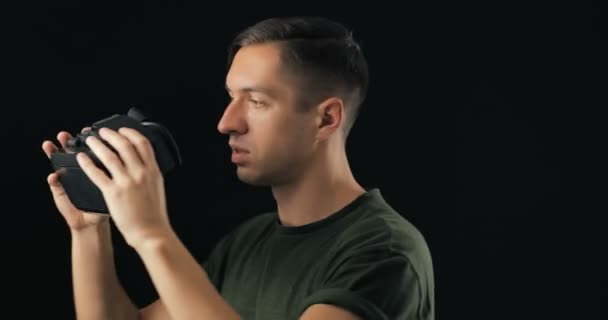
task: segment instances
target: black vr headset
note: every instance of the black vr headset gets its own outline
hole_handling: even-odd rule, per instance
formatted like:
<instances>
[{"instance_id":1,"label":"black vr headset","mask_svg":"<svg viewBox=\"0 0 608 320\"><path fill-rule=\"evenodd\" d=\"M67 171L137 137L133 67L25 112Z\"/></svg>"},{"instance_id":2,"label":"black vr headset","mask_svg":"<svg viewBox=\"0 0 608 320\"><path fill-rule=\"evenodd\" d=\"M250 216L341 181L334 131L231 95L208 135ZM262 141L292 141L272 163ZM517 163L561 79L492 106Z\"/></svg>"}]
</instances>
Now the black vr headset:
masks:
<instances>
[{"instance_id":1,"label":"black vr headset","mask_svg":"<svg viewBox=\"0 0 608 320\"><path fill-rule=\"evenodd\" d=\"M97 135L100 128L105 127L116 130L122 127L133 128L148 138L153 147L158 164L163 175L166 175L181 166L182 161L179 149L173 137L166 127L157 122L149 121L139 109L132 107L126 115L117 114L96 122L92 125L91 129L81 133L70 139L64 149L50 155L50 159L53 169L58 173L60 182L74 206L84 211L96 213L109 213L101 192L80 167L76 159L77 153L84 152L91 158L98 167L108 173L108 171L85 143L85 139L89 136L95 136L104 141ZM113 148L106 143L107 147Z\"/></svg>"}]
</instances>

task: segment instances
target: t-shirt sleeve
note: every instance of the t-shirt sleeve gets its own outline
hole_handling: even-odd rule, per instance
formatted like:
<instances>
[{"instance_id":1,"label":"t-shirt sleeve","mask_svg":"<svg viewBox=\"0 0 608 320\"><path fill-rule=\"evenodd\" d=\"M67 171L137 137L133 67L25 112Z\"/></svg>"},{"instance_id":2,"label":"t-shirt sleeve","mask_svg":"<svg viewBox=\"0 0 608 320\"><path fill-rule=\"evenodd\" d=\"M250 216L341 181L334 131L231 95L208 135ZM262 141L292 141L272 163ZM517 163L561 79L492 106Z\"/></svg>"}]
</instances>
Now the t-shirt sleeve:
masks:
<instances>
[{"instance_id":1,"label":"t-shirt sleeve","mask_svg":"<svg viewBox=\"0 0 608 320\"><path fill-rule=\"evenodd\" d=\"M365 252L359 252L351 255L329 272L321 289L317 290L306 299L301 307L300 314L308 307L314 304L331 304L348 310L366 320L410 320L417 319L432 320L432 317L423 315L421 306L422 302L420 280L409 260L405 255L383 251L381 253L368 250Z\"/></svg>"},{"instance_id":2,"label":"t-shirt sleeve","mask_svg":"<svg viewBox=\"0 0 608 320\"><path fill-rule=\"evenodd\" d=\"M223 281L225 268L228 258L230 245L232 241L231 232L221 238L216 244L201 264L207 275L209 279L213 284L217 290L221 290L221 285Z\"/></svg>"},{"instance_id":3,"label":"t-shirt sleeve","mask_svg":"<svg viewBox=\"0 0 608 320\"><path fill-rule=\"evenodd\" d=\"M266 214L261 214L244 221L222 237L220 239L204 259L201 264L208 276L209 280L213 283L217 290L221 292L222 284L223 284L227 268L231 265L231 255L238 254L243 250L242 245L243 239L247 239L247 234L253 227L255 231L260 229L262 225L272 217L271 213ZM233 252L233 247L239 247L238 250Z\"/></svg>"}]
</instances>

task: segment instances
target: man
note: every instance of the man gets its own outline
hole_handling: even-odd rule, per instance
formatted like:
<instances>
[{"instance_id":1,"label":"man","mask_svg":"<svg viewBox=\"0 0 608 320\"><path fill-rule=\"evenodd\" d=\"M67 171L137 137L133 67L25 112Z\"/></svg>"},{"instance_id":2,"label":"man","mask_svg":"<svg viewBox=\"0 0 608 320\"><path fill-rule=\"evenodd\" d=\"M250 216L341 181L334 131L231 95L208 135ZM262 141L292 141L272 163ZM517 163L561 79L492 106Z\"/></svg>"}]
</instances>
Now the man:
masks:
<instances>
[{"instance_id":1,"label":"man","mask_svg":"<svg viewBox=\"0 0 608 320\"><path fill-rule=\"evenodd\" d=\"M87 138L87 144L109 170L113 178L107 176L82 154L78 159L84 171L102 191L114 223L126 241L140 256L159 295L158 300L140 309L131 302L117 279L113 263L108 217L80 212L68 201L54 172L48 179L55 203L71 228L75 303L78 319L298 319L302 320L399 319L434 319L434 282L431 258L423 235L384 201L378 188L363 188L352 175L345 151L346 139L366 94L368 78L366 61L359 46L344 26L323 18L306 17L265 20L245 30L235 39L230 51L226 87L231 99L218 125L219 132L228 135L237 175L244 183L271 187L278 210L259 215L241 224L221 240L203 264L196 262L171 227L168 219L162 178L149 142L134 129L100 130L100 136L115 148L116 154L95 138ZM48 156L58 148L48 140L42 146ZM62 131L57 137L64 145L70 134Z\"/></svg>"}]
</instances>

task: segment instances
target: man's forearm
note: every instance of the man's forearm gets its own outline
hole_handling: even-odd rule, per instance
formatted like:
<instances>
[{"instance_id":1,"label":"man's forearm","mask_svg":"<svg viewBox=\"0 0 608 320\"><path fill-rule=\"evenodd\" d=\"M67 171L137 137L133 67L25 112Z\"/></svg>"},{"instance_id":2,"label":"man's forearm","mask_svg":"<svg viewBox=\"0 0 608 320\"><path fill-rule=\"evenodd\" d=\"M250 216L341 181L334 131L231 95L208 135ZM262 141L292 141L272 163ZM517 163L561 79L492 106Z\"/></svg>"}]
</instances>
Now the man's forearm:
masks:
<instances>
[{"instance_id":1,"label":"man's forearm","mask_svg":"<svg viewBox=\"0 0 608 320\"><path fill-rule=\"evenodd\" d=\"M105 221L99 225L86 230L72 232L72 265L74 296L77 319L100 319L133 320L137 319L138 310L126 294L118 280L115 267L109 222Z\"/></svg>"},{"instance_id":2,"label":"man's forearm","mask_svg":"<svg viewBox=\"0 0 608 320\"><path fill-rule=\"evenodd\" d=\"M224 320L231 319L241 319L238 314L223 298L209 280L205 271L202 267L192 256L177 236L171 230L156 239L142 243L135 248L145 265L159 295L172 319L220 319Z\"/></svg>"}]
</instances>

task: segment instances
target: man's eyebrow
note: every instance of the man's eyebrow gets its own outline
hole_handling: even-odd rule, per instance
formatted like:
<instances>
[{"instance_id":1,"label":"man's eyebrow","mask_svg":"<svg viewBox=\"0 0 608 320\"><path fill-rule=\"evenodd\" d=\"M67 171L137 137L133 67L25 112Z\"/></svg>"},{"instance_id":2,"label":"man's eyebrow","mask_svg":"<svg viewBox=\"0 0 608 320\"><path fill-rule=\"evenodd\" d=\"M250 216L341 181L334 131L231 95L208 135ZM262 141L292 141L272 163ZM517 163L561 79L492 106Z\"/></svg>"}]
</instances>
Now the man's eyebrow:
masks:
<instances>
[{"instance_id":1,"label":"man's eyebrow","mask_svg":"<svg viewBox=\"0 0 608 320\"><path fill-rule=\"evenodd\" d=\"M270 96L275 96L276 94L275 90L272 89L267 87L257 86L248 86L244 87L241 87L237 89L237 91L242 92L248 93L253 92L257 92L269 95ZM227 86L229 85L225 85L225 89L228 93L233 91Z\"/></svg>"}]
</instances>

